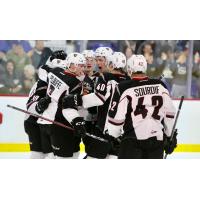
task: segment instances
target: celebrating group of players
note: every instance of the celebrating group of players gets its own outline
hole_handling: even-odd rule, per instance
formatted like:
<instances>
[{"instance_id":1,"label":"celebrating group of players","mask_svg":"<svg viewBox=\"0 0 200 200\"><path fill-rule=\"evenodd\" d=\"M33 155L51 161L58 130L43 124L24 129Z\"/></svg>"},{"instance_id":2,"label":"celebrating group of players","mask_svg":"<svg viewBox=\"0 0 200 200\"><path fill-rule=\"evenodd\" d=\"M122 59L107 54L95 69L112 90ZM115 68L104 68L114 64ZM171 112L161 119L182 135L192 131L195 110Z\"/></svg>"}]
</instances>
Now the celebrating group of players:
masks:
<instances>
[{"instance_id":1,"label":"celebrating group of players","mask_svg":"<svg viewBox=\"0 0 200 200\"><path fill-rule=\"evenodd\" d=\"M100 159L111 158L163 158L164 151L168 154L172 153L177 144L176 135L170 140L175 114L175 109L166 86L160 79L150 78L146 76L147 64L146 59L141 55L133 55L127 61L124 54L120 52L114 52L110 47L98 47L95 52L91 50L86 50L81 53L72 53L67 56L64 51L56 51L50 56L45 65L40 67L38 73L39 79L32 88L30 92L28 101L26 106L28 111L34 114L40 114L43 118L38 118L32 115L27 115L24 122L25 130L29 138L31 153L31 158L78 158L80 150L80 142L84 142L85 148L86 158L96 158ZM45 118L58 122L57 124L43 119Z\"/></svg>"}]
</instances>

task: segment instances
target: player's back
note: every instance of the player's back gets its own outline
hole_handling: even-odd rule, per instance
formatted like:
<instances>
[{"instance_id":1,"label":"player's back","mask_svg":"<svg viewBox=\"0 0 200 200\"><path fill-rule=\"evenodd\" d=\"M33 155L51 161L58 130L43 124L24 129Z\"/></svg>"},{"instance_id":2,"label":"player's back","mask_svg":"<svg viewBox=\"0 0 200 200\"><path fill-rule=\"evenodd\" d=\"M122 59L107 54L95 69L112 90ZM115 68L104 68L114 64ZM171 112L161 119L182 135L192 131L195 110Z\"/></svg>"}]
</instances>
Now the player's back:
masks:
<instances>
[{"instance_id":1,"label":"player's back","mask_svg":"<svg viewBox=\"0 0 200 200\"><path fill-rule=\"evenodd\" d=\"M139 139L148 139L146 138L157 136L158 139L162 140L163 134L163 126L161 122L163 119L166 112L165 108L167 104L165 96L170 94L163 82L157 79L150 79L146 78L139 80L132 80L124 82L118 85L118 88L121 95L120 100L122 106L124 100L124 106L127 107L126 116L123 129L125 133L131 133L132 136L136 136L138 140ZM116 110L112 112L112 107L109 116L114 118L114 117L120 110ZM114 98L113 101L114 103Z\"/></svg>"},{"instance_id":2,"label":"player's back","mask_svg":"<svg viewBox=\"0 0 200 200\"><path fill-rule=\"evenodd\" d=\"M76 88L81 88L81 86L80 82L76 77L76 76L70 73L65 72L65 70L60 68L53 68L48 74L48 80L47 95L51 98L51 102L46 110L44 111L43 116L50 119L54 120L57 111L60 103L61 103L62 97L67 94L72 93L78 89ZM39 122L42 123L48 123L40 119Z\"/></svg>"}]
</instances>

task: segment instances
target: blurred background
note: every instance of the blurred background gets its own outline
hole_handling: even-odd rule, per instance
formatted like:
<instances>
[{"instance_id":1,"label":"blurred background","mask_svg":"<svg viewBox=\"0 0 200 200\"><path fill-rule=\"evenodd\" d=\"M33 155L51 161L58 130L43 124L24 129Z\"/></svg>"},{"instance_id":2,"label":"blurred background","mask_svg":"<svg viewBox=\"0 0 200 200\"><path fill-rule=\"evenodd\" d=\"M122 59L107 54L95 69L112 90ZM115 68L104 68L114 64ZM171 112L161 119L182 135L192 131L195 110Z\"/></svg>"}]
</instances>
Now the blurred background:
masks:
<instances>
[{"instance_id":1,"label":"blurred background","mask_svg":"<svg viewBox=\"0 0 200 200\"><path fill-rule=\"evenodd\" d=\"M148 69L147 74L151 77L160 77L163 73L164 79L170 92L172 97L177 98L183 95L188 98L200 98L200 40L189 41L187 40L0 40L0 94L6 94L27 95L29 92L31 87L37 80L37 73L38 69L41 65L45 64L52 51L63 49L68 54L75 51L77 52L81 52L86 49L95 49L101 46L106 46L110 47L115 51L120 51L124 53L128 59L133 54L143 54L147 60L148 64Z\"/></svg>"}]
</instances>

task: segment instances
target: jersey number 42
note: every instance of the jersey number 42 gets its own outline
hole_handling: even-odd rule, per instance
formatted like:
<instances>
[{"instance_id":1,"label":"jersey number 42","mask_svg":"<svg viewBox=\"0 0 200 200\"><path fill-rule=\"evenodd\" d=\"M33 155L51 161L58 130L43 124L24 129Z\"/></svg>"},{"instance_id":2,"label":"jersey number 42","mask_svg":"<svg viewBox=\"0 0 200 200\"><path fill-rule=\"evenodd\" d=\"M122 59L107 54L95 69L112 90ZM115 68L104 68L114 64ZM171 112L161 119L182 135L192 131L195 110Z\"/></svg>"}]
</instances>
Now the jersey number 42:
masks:
<instances>
[{"instance_id":1,"label":"jersey number 42","mask_svg":"<svg viewBox=\"0 0 200 200\"><path fill-rule=\"evenodd\" d=\"M158 115L160 107L161 108L163 104L163 98L160 96L152 96L151 100L152 102L152 106L155 106L152 116L154 119L159 120L160 120L160 116ZM141 114L143 118L144 119L147 115L148 111L145 106L144 104L143 106L144 97L140 97L138 100L138 103L134 112L135 117L136 116Z\"/></svg>"}]
</instances>

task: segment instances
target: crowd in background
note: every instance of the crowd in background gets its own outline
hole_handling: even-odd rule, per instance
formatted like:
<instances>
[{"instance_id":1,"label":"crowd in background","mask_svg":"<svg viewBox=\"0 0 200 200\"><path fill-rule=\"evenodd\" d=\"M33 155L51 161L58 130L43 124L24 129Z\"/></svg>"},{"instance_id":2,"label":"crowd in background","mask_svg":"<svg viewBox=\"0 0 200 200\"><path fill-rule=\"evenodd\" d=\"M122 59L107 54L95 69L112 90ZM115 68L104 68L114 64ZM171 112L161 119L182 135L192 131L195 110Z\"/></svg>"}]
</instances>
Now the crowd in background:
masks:
<instances>
[{"instance_id":1,"label":"crowd in background","mask_svg":"<svg viewBox=\"0 0 200 200\"><path fill-rule=\"evenodd\" d=\"M115 51L120 51L124 53L128 59L133 54L143 54L147 60L148 65L147 72L148 76L153 77L160 77L163 73L164 79L171 93L172 97L179 97L186 93L188 56L188 41L182 40L161 40L163 41L156 40L152 41L144 40L94 40L82 41L78 40L74 41L70 40L35 40L37 41L29 40L0 40L0 94L28 94L32 86L36 81L38 68L45 63L53 51L62 49L68 54L72 52L80 52L85 49L92 49L94 50L100 46L106 46L110 47ZM191 96L193 98L200 98L200 41L194 41L192 77Z\"/></svg>"}]
</instances>

